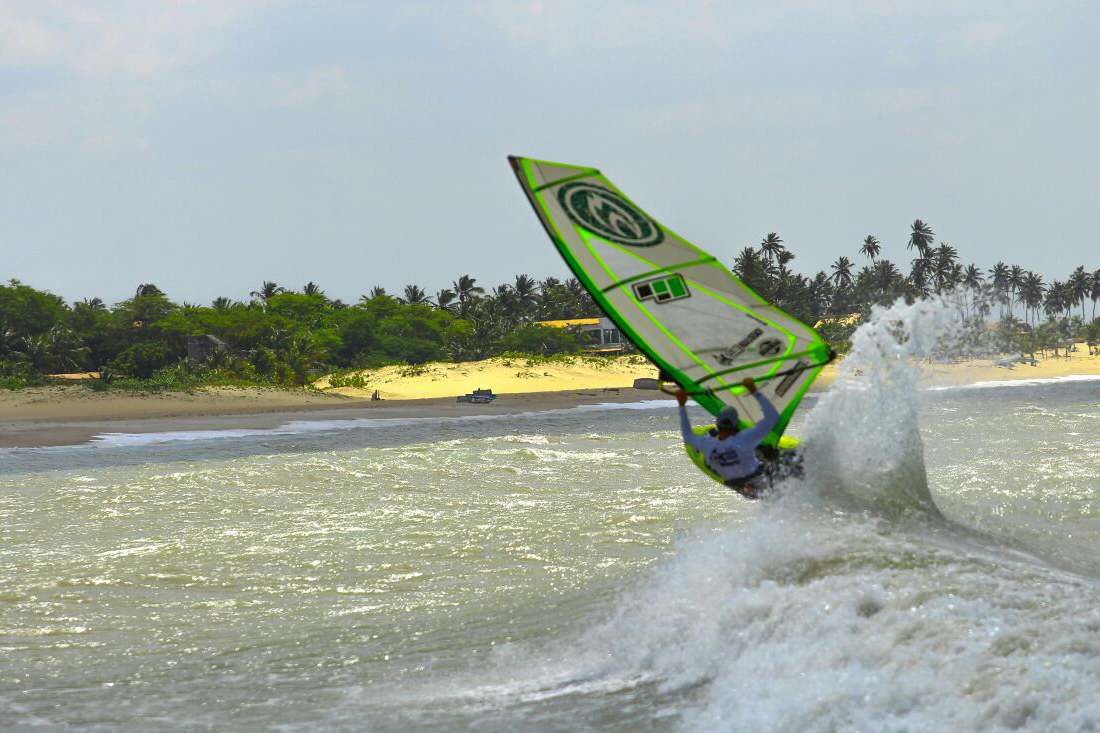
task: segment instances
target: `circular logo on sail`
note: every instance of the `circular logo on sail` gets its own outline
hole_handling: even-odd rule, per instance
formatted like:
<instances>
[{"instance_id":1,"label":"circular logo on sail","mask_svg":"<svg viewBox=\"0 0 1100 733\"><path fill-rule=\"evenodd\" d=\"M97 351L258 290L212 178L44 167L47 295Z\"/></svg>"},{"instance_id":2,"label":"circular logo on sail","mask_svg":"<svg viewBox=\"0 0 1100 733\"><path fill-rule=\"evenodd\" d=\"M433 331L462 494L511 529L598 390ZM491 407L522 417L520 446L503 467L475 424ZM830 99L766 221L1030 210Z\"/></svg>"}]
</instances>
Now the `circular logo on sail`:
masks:
<instances>
[{"instance_id":1,"label":"circular logo on sail","mask_svg":"<svg viewBox=\"0 0 1100 733\"><path fill-rule=\"evenodd\" d=\"M661 243L665 237L659 225L624 199L606 188L584 182L575 182L561 186L558 190L558 200L569 217L577 224L605 239L620 244L637 247L650 247Z\"/></svg>"}]
</instances>

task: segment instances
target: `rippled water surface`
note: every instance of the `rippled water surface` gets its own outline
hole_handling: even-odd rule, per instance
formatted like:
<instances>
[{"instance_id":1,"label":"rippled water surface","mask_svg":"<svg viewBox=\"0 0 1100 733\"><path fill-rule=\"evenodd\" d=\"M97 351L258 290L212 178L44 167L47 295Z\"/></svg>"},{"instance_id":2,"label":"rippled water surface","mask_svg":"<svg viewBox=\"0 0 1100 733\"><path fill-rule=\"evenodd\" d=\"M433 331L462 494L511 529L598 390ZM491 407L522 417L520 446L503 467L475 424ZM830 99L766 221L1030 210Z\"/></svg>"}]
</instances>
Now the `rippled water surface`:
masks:
<instances>
[{"instance_id":1,"label":"rippled water surface","mask_svg":"<svg viewBox=\"0 0 1100 733\"><path fill-rule=\"evenodd\" d=\"M914 392L893 380L853 382L816 401L794 430L807 440L809 476L770 502L749 504L695 471L681 451L671 404L590 408L508 418L408 424L320 425L275 434L209 435L204 440L134 437L81 448L10 451L0 454L0 724L4 731L307 730L369 731L458 730L780 731L1089 730L1100 726L1100 382Z\"/></svg>"}]
</instances>

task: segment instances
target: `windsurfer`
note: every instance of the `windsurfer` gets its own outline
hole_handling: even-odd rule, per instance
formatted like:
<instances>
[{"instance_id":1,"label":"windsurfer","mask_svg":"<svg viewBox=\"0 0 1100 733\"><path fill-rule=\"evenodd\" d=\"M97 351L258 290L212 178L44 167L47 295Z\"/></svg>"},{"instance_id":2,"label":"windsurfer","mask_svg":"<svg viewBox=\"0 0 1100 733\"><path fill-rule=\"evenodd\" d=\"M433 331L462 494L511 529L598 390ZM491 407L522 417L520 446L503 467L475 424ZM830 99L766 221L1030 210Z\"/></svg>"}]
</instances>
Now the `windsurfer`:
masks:
<instances>
[{"instance_id":1,"label":"windsurfer","mask_svg":"<svg viewBox=\"0 0 1100 733\"><path fill-rule=\"evenodd\" d=\"M742 385L755 397L763 412L762 420L742 431L739 426L739 416L736 408L727 405L719 412L716 421L717 435L698 435L693 432L686 410L687 393L681 388L675 394L679 407L681 430L684 442L701 454L709 467L724 480L727 486L749 498L758 498L761 492L771 484L768 467L757 459L755 452L765 438L778 423L780 416L770 401L759 392L753 379L749 377L743 380Z\"/></svg>"}]
</instances>

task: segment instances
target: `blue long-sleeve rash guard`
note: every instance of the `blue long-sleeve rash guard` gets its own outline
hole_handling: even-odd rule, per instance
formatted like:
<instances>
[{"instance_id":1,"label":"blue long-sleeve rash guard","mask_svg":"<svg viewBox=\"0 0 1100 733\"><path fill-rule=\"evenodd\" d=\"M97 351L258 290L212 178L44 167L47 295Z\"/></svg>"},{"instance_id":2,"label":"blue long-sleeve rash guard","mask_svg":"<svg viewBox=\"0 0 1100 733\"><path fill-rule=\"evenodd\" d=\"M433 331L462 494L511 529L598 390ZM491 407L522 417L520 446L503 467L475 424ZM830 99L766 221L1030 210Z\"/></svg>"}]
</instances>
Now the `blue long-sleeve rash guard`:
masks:
<instances>
[{"instance_id":1,"label":"blue long-sleeve rash guard","mask_svg":"<svg viewBox=\"0 0 1100 733\"><path fill-rule=\"evenodd\" d=\"M763 411L763 418L753 426L723 440L707 435L697 435L693 433L685 406L679 406L681 429L684 442L703 455L708 466L726 481L752 475L761 467L755 455L755 450L779 421L779 415L774 406L759 391L754 394Z\"/></svg>"}]
</instances>

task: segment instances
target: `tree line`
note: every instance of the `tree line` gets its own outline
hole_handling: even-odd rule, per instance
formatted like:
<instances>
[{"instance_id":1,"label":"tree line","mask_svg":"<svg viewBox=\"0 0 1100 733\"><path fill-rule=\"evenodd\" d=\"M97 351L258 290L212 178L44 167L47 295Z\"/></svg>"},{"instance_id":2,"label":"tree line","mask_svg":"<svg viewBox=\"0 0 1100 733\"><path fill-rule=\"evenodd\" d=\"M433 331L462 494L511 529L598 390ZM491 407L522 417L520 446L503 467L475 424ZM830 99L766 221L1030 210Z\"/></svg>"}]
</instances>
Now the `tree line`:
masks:
<instances>
[{"instance_id":1,"label":"tree line","mask_svg":"<svg viewBox=\"0 0 1100 733\"><path fill-rule=\"evenodd\" d=\"M1020 266L998 262L986 271L975 264L962 264L958 249L947 242L938 242L930 224L918 219L911 224L906 249L912 254L905 271L892 261L881 256L882 244L875 235L866 235L857 251L870 262L859 268L848 256L839 256L827 271L821 271L808 278L788 267L795 257L776 233L770 233L756 246L744 247L734 260L732 270L741 280L782 309L812 325L824 320L819 330L827 341L843 344L861 318L838 324L828 322L838 316L867 315L874 304L887 305L902 297L909 302L935 294L963 292L965 315L976 323L996 320L999 339L994 345L1002 350L1029 353L1057 348L1072 340L1100 343L1100 322L1096 318L1096 307L1100 297L1100 268L1090 272L1080 265L1064 279L1046 283L1041 275ZM1091 314L1086 314L1086 306L1091 300ZM1073 311L1080 306L1080 317Z\"/></svg>"},{"instance_id":2,"label":"tree line","mask_svg":"<svg viewBox=\"0 0 1100 733\"><path fill-rule=\"evenodd\" d=\"M60 297L13 280L0 288L0 381L8 386L40 383L42 376L65 372L100 371L105 382L114 379L148 380L159 374L170 384L202 378L229 383L307 384L324 372L441 360L466 361L511 352L546 354L578 352L582 345L575 333L538 325L537 321L588 317L598 309L578 281L552 278L538 281L524 274L487 292L470 275L463 275L433 297L414 284L395 296L376 286L352 305L329 297L312 281L296 291L267 280L244 301L219 296L209 306L173 302L156 284L140 284L133 296L111 306L94 297L68 304ZM187 337L208 334L225 342L229 348L212 354L208 364L187 364Z\"/></svg>"},{"instance_id":3,"label":"tree line","mask_svg":"<svg viewBox=\"0 0 1100 733\"><path fill-rule=\"evenodd\" d=\"M594 317L600 310L577 279L535 279L523 273L512 281L487 290L466 274L433 295L414 283L393 295L376 286L351 305L329 297L312 281L296 291L266 280L243 301L219 296L209 306L174 302L154 284L141 284L132 297L109 306L97 297L68 304L60 297L13 280L0 288L0 383L15 386L40 382L44 374L100 370L103 381L164 379L166 383L194 380L305 385L322 373L438 360L467 361L513 352L548 354L577 352L584 346L575 332L538 325L539 321ZM910 227L906 271L882 255L882 243L873 235L865 236L856 251L869 261L860 268L847 256L839 256L829 269L807 277L791 269L795 256L776 232L767 234L758 245L744 247L732 261L732 272L759 294L810 325L819 323L823 338L842 347L858 322L875 305L957 291L965 294L964 309L975 325L997 321L998 349L1028 353L1056 349L1073 340L1100 342L1096 306L1100 298L1100 271L1078 267L1063 280L1045 281L1040 274L1000 261L987 270L961 262L957 248L936 238L929 224L917 219ZM212 334L229 345L203 365L185 359L188 336Z\"/></svg>"}]
</instances>

